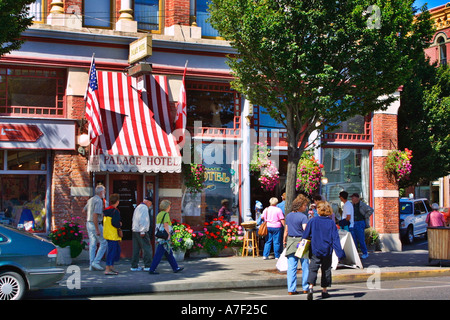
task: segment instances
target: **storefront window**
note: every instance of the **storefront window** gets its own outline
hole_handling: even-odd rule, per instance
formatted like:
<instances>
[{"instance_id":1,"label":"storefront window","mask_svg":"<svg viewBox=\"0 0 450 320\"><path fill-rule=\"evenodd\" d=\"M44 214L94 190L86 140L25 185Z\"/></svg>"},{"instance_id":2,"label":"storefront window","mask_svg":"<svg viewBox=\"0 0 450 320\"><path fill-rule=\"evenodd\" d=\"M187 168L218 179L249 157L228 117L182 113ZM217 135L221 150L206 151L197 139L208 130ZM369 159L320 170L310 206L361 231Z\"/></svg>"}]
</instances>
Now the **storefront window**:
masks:
<instances>
[{"instance_id":1,"label":"storefront window","mask_svg":"<svg viewBox=\"0 0 450 320\"><path fill-rule=\"evenodd\" d=\"M45 232L46 224L45 196L46 192L46 175L17 175L11 174L9 175L0 175L0 191L1 197L0 216L0 220L17 227L22 228L28 231Z\"/></svg>"},{"instance_id":2,"label":"storefront window","mask_svg":"<svg viewBox=\"0 0 450 320\"><path fill-rule=\"evenodd\" d=\"M356 193L360 194L361 200L369 204L369 150L365 149L324 148L323 151L323 162L325 173L325 177L328 178L328 183L322 186L322 193L329 202L340 205L339 194L342 190L351 194Z\"/></svg>"},{"instance_id":3,"label":"storefront window","mask_svg":"<svg viewBox=\"0 0 450 320\"><path fill-rule=\"evenodd\" d=\"M39 170L41 171L46 170L46 151L37 152L25 150L23 151L8 151L8 170Z\"/></svg>"},{"instance_id":4,"label":"storefront window","mask_svg":"<svg viewBox=\"0 0 450 320\"><path fill-rule=\"evenodd\" d=\"M32 232L45 232L47 223L46 207L47 177L47 151L41 151L36 152L31 150L2 150L0 153L0 175L0 223L11 225ZM7 159L6 166L6 173L4 169L4 159Z\"/></svg>"},{"instance_id":5,"label":"storefront window","mask_svg":"<svg viewBox=\"0 0 450 320\"><path fill-rule=\"evenodd\" d=\"M239 222L238 198L239 196L239 171L237 146L232 143L228 145L217 143L204 143L198 147L197 152L202 152L203 165L205 166L206 175L205 188L201 194L186 194L183 205L183 214L186 218L187 222L194 226L201 226L206 221L210 221L217 216L224 200L228 200L228 209L231 214L230 221L234 221Z\"/></svg>"}]
</instances>

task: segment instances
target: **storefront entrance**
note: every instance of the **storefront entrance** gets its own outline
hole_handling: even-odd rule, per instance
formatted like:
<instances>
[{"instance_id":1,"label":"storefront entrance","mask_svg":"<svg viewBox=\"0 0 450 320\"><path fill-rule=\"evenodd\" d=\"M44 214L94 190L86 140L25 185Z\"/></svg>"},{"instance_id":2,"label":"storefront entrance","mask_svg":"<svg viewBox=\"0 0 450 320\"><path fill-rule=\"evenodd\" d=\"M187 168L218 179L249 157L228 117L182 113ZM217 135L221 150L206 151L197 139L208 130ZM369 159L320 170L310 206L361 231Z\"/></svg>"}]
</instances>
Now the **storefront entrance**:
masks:
<instances>
[{"instance_id":1,"label":"storefront entrance","mask_svg":"<svg viewBox=\"0 0 450 320\"><path fill-rule=\"evenodd\" d=\"M123 240L131 240L131 236L132 220L133 212L137 205L137 199L142 199L142 176L129 175L121 176L113 176L110 182L113 186L110 186L112 193L117 193L120 197L120 202L118 208L121 214L122 225L122 229L124 234Z\"/></svg>"}]
</instances>

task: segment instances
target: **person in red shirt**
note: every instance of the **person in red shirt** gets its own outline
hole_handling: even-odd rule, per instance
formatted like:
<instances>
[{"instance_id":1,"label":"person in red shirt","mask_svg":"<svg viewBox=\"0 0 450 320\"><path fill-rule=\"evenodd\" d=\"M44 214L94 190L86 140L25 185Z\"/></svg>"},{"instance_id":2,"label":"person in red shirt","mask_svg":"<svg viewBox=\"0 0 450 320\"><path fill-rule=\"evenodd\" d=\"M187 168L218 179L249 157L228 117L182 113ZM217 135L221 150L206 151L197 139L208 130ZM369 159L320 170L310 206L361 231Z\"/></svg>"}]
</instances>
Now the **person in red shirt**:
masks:
<instances>
[{"instance_id":1,"label":"person in red shirt","mask_svg":"<svg viewBox=\"0 0 450 320\"><path fill-rule=\"evenodd\" d=\"M439 206L437 203L433 203L431 207L434 210L428 214L426 219L426 223L427 223L429 227L444 227L446 224L445 218L443 214L442 213L437 210L439 210Z\"/></svg>"}]
</instances>

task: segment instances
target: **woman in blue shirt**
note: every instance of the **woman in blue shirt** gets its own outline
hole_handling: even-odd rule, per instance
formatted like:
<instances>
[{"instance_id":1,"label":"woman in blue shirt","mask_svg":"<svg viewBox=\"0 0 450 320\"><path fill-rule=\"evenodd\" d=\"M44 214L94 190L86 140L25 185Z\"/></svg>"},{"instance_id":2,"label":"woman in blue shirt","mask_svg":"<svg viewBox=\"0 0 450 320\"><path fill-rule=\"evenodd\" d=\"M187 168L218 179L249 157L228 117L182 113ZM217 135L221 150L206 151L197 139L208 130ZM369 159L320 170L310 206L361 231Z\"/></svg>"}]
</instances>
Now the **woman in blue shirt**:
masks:
<instances>
[{"instance_id":1,"label":"woman in blue shirt","mask_svg":"<svg viewBox=\"0 0 450 320\"><path fill-rule=\"evenodd\" d=\"M321 274L322 298L330 297L326 289L331 285L331 274L332 254L334 249L338 258L341 259L346 256L342 249L338 232L335 222L330 217L333 213L332 209L329 203L325 201L319 201L317 204L317 209L318 215L309 221L303 234L303 237L307 239L311 239L310 256L310 261L308 281L309 287L307 299L312 301L313 297L313 286L316 284L318 269L321 268Z\"/></svg>"},{"instance_id":2,"label":"woman in blue shirt","mask_svg":"<svg viewBox=\"0 0 450 320\"><path fill-rule=\"evenodd\" d=\"M296 253L298 243L302 240L304 230L309 219L305 213L309 199L301 194L292 202L292 211L286 216L285 227L283 242L286 247L286 256L288 260L287 280L288 292L289 295L293 295L298 294L297 290L297 267L299 258L295 256L295 251ZM302 272L302 282L303 292L307 294L308 287L309 259L301 258Z\"/></svg>"}]
</instances>

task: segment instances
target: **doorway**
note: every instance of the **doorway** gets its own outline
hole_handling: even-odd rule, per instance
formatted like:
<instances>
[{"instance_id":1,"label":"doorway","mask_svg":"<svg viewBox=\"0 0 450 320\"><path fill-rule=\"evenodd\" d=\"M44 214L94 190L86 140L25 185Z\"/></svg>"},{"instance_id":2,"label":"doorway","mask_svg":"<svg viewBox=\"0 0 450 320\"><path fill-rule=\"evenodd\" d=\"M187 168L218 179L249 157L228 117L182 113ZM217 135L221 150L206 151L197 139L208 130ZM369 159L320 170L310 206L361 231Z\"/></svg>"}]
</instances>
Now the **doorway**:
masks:
<instances>
[{"instance_id":1,"label":"doorway","mask_svg":"<svg viewBox=\"0 0 450 320\"><path fill-rule=\"evenodd\" d=\"M137 206L138 202L142 200L143 196L142 176L130 174L119 174L117 175L110 175L110 187L111 193L115 193L119 194L120 200L118 208L120 212L121 216L123 234L124 234L123 240L131 240L132 236L132 219L134 210Z\"/></svg>"}]
</instances>

